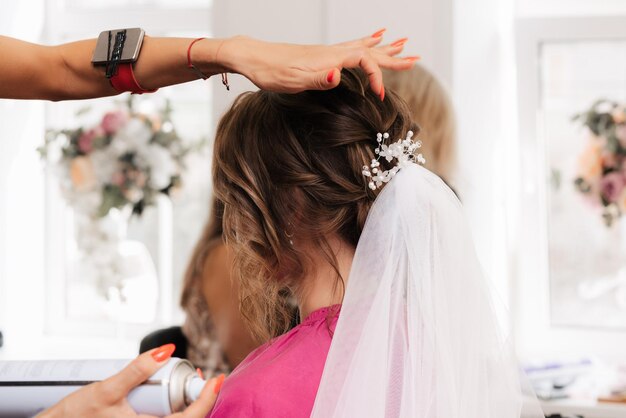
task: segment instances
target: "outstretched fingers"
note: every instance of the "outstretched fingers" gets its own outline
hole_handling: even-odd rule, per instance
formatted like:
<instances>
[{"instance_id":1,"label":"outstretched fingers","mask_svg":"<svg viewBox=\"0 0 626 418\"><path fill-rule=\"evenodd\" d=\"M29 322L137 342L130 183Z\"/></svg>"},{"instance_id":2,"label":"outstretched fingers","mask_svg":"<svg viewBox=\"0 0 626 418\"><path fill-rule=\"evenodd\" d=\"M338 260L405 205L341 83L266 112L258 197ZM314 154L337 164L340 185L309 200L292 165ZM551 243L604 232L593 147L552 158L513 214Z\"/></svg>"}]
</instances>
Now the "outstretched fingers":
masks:
<instances>
[{"instance_id":1,"label":"outstretched fingers","mask_svg":"<svg viewBox=\"0 0 626 418\"><path fill-rule=\"evenodd\" d=\"M401 57L396 56L403 50L404 46L408 39L402 38L388 45L372 48L361 46L355 46L347 48L346 54L342 63L341 68L347 68L360 67L368 76L372 91L384 100L384 88L381 68L385 68L393 70L406 70L411 68L420 57L419 56Z\"/></svg>"},{"instance_id":2,"label":"outstretched fingers","mask_svg":"<svg viewBox=\"0 0 626 418\"><path fill-rule=\"evenodd\" d=\"M389 69L394 70L407 70L413 67L414 65L420 58L419 56L397 57L392 57L385 54L378 54L374 53L375 58L377 62L380 67Z\"/></svg>"},{"instance_id":3,"label":"outstretched fingers","mask_svg":"<svg viewBox=\"0 0 626 418\"><path fill-rule=\"evenodd\" d=\"M379 46L374 49L375 52L381 53L388 56L395 56L399 54L403 51L405 45L409 38L401 38L389 44Z\"/></svg>"},{"instance_id":4,"label":"outstretched fingers","mask_svg":"<svg viewBox=\"0 0 626 418\"><path fill-rule=\"evenodd\" d=\"M380 44L383 39L383 34L387 30L383 28L375 32L371 35L357 39L336 44L337 46L350 47L366 47L370 48Z\"/></svg>"}]
</instances>

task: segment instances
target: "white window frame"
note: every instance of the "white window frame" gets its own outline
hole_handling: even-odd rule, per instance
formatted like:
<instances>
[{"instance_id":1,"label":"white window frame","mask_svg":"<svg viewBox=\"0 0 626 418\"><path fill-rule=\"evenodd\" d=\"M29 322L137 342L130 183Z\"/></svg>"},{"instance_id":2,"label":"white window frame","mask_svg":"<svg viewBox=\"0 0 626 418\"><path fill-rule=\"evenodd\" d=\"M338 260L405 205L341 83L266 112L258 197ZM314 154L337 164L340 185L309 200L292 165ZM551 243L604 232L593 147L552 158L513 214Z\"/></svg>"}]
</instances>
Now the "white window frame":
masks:
<instances>
[{"instance_id":1,"label":"white window frame","mask_svg":"<svg viewBox=\"0 0 626 418\"><path fill-rule=\"evenodd\" d=\"M518 19L516 24L517 46L518 100L521 180L520 186L519 215L517 220L518 246L512 253L513 277L512 295L514 322L517 335L518 350L524 357L541 356L558 356L564 353L597 356L606 361L626 361L626 332L552 325L550 321L550 302L548 244L548 225L547 178L545 144L542 134L540 116L540 51L542 44L551 42L626 39L626 16L602 17L534 18Z\"/></svg>"}]
</instances>

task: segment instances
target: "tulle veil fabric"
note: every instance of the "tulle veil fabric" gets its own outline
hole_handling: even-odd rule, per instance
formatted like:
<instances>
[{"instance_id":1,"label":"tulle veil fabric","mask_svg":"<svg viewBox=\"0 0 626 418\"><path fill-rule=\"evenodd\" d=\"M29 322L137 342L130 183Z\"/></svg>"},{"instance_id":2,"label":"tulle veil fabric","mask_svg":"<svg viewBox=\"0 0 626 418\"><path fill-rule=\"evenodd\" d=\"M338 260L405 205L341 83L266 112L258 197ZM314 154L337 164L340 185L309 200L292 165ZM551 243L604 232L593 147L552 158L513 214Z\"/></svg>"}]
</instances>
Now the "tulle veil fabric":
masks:
<instances>
[{"instance_id":1,"label":"tulle veil fabric","mask_svg":"<svg viewBox=\"0 0 626 418\"><path fill-rule=\"evenodd\" d=\"M384 188L374 203L359 241L347 285L345 297L311 416L315 418L349 417L478 418L544 418L531 389L524 385L511 340L499 322L489 283L481 270L459 200L440 178L423 168L412 163L402 169ZM525 397L527 412L521 413Z\"/></svg>"}]
</instances>

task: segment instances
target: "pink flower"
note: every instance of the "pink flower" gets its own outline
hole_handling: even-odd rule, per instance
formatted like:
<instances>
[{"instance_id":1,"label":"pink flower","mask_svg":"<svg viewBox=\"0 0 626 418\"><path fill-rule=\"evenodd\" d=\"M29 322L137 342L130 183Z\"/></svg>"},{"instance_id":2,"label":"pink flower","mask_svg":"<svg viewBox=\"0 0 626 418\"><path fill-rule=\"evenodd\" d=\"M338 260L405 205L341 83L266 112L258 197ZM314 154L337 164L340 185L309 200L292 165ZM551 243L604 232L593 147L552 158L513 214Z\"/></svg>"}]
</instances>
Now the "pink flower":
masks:
<instances>
[{"instance_id":1,"label":"pink flower","mask_svg":"<svg viewBox=\"0 0 626 418\"><path fill-rule=\"evenodd\" d=\"M600 181L600 191L602 195L607 201L612 203L616 202L622 193L626 184L626 180L622 174L618 172L612 172L604 176Z\"/></svg>"},{"instance_id":2,"label":"pink flower","mask_svg":"<svg viewBox=\"0 0 626 418\"><path fill-rule=\"evenodd\" d=\"M109 134L113 134L119 130L128 120L128 116L125 112L121 111L115 111L106 113L104 116L101 123L101 126L105 133Z\"/></svg>"},{"instance_id":3,"label":"pink flower","mask_svg":"<svg viewBox=\"0 0 626 418\"><path fill-rule=\"evenodd\" d=\"M82 134L78 141L78 147L81 152L85 154L89 154L93 149L93 141L99 136L103 136L104 132L100 126L91 129L87 131Z\"/></svg>"},{"instance_id":4,"label":"pink flower","mask_svg":"<svg viewBox=\"0 0 626 418\"><path fill-rule=\"evenodd\" d=\"M115 185L120 187L125 183L126 179L123 173L117 171L112 175L111 182L111 183Z\"/></svg>"},{"instance_id":5,"label":"pink flower","mask_svg":"<svg viewBox=\"0 0 626 418\"><path fill-rule=\"evenodd\" d=\"M602 203L598 195L593 188L592 188L591 192L582 194L583 201L590 207L594 209L598 209L602 207Z\"/></svg>"},{"instance_id":6,"label":"pink flower","mask_svg":"<svg viewBox=\"0 0 626 418\"><path fill-rule=\"evenodd\" d=\"M602 153L602 163L603 167L609 168L613 168L617 167L618 161L617 162L617 157L615 153L610 151L604 150Z\"/></svg>"}]
</instances>

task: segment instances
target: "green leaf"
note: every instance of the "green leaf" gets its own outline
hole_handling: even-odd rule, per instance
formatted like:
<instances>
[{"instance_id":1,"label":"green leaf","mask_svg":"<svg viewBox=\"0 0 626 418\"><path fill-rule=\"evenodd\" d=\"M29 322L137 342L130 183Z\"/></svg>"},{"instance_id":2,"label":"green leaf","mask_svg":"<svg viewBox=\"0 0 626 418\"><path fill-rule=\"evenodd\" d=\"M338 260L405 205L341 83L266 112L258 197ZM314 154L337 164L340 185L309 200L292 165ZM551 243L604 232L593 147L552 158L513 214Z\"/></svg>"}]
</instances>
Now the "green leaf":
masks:
<instances>
[{"instance_id":1,"label":"green leaf","mask_svg":"<svg viewBox=\"0 0 626 418\"><path fill-rule=\"evenodd\" d=\"M587 194L591 192L591 188L590 184L586 182L586 180L581 177L579 177L575 179L574 184L577 190L583 194Z\"/></svg>"},{"instance_id":2,"label":"green leaf","mask_svg":"<svg viewBox=\"0 0 626 418\"><path fill-rule=\"evenodd\" d=\"M107 215L112 208L116 208L120 209L130 203L125 197L119 187L113 185L107 184L104 188L102 192L102 202L98 211L98 216L103 217Z\"/></svg>"}]
</instances>

